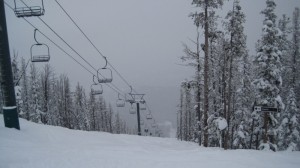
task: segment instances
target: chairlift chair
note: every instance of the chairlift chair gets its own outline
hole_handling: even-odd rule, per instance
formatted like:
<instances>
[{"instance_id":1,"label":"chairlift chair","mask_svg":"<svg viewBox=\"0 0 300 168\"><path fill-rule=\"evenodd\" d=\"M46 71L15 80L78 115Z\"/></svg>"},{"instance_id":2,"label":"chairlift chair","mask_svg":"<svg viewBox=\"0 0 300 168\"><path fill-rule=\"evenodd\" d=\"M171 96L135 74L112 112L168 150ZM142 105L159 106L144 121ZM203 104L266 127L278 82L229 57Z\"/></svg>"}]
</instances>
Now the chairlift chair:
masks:
<instances>
[{"instance_id":1,"label":"chairlift chair","mask_svg":"<svg viewBox=\"0 0 300 168\"><path fill-rule=\"evenodd\" d=\"M140 125L144 125L144 121L142 119L140 122Z\"/></svg>"},{"instance_id":2,"label":"chairlift chair","mask_svg":"<svg viewBox=\"0 0 300 168\"><path fill-rule=\"evenodd\" d=\"M152 115L150 113L146 115L146 119L149 120L153 119L152 118Z\"/></svg>"},{"instance_id":3,"label":"chairlift chair","mask_svg":"<svg viewBox=\"0 0 300 168\"><path fill-rule=\"evenodd\" d=\"M146 106L143 104L140 105L140 110L146 110Z\"/></svg>"},{"instance_id":4,"label":"chairlift chair","mask_svg":"<svg viewBox=\"0 0 300 168\"><path fill-rule=\"evenodd\" d=\"M116 106L119 107L125 107L125 101L122 99L118 99L116 103Z\"/></svg>"},{"instance_id":5,"label":"chairlift chair","mask_svg":"<svg viewBox=\"0 0 300 168\"><path fill-rule=\"evenodd\" d=\"M48 62L50 59L50 54L49 47L45 44L38 42L36 38L36 31L39 29L35 29L34 32L34 39L36 42L37 43L32 45L30 50L31 56L31 62Z\"/></svg>"},{"instance_id":6,"label":"chairlift chair","mask_svg":"<svg viewBox=\"0 0 300 168\"><path fill-rule=\"evenodd\" d=\"M92 83L91 88L92 95L98 95L103 94L103 89L101 84L93 84Z\"/></svg>"},{"instance_id":7,"label":"chairlift chair","mask_svg":"<svg viewBox=\"0 0 300 168\"><path fill-rule=\"evenodd\" d=\"M136 110L131 104L131 106L130 111L129 109L130 114L136 114Z\"/></svg>"},{"instance_id":8,"label":"chairlift chair","mask_svg":"<svg viewBox=\"0 0 300 168\"><path fill-rule=\"evenodd\" d=\"M41 0L41 6L28 6L25 4L24 4L25 6L20 7L18 4L22 2L17 3L17 1L21 1L19 0L14 0L14 6L15 4L14 12L17 17L27 17L36 16L40 16L44 15L45 11L44 7L44 3L43 0Z\"/></svg>"},{"instance_id":9,"label":"chairlift chair","mask_svg":"<svg viewBox=\"0 0 300 168\"><path fill-rule=\"evenodd\" d=\"M119 107L125 107L125 100L120 98L120 94L118 94L118 98L116 102L116 106Z\"/></svg>"},{"instance_id":10,"label":"chairlift chair","mask_svg":"<svg viewBox=\"0 0 300 168\"><path fill-rule=\"evenodd\" d=\"M96 83L95 80L95 75L93 75L93 82L94 82L91 86L91 94L94 95L99 95L103 93L103 88L101 84L100 83Z\"/></svg>"},{"instance_id":11,"label":"chairlift chair","mask_svg":"<svg viewBox=\"0 0 300 168\"><path fill-rule=\"evenodd\" d=\"M98 68L97 75L99 84L100 83L111 83L113 79L112 70L108 68L107 67L107 62L108 64L106 57L104 57L104 58L106 62L104 67L99 69ZM108 77L101 75L101 73L106 74L108 73L109 75Z\"/></svg>"},{"instance_id":12,"label":"chairlift chair","mask_svg":"<svg viewBox=\"0 0 300 168\"><path fill-rule=\"evenodd\" d=\"M152 128L156 128L154 127L158 126L154 123L152 123L151 127L152 125Z\"/></svg>"}]
</instances>

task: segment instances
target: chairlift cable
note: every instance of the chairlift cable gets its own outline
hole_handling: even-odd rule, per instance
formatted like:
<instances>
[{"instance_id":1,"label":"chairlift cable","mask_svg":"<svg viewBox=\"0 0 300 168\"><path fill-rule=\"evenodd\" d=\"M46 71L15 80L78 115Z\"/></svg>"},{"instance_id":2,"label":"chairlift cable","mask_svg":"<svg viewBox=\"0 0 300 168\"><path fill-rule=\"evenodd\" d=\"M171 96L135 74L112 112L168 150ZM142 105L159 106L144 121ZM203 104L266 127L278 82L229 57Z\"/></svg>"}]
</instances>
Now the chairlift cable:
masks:
<instances>
[{"instance_id":1,"label":"chairlift cable","mask_svg":"<svg viewBox=\"0 0 300 168\"><path fill-rule=\"evenodd\" d=\"M57 44L41 31L38 29L39 32L46 38L51 42L63 52L68 56L82 67L91 74L94 75L96 75L92 72L81 63L68 53L60 46ZM122 95L122 91L121 93L119 88L118 90L114 88L107 84L106 84L107 86L117 93L123 96L124 97L125 97L123 93ZM23 18L26 22L34 28L37 29L37 27L35 26L25 18ZM10 6L7 2L4 1L5 5L9 7L13 12L14 10L14 8ZM113 86L117 88L114 84Z\"/></svg>"},{"instance_id":2,"label":"chairlift cable","mask_svg":"<svg viewBox=\"0 0 300 168\"><path fill-rule=\"evenodd\" d=\"M52 28L42 19L38 16L39 20L43 22L52 32L64 42L67 46L81 58L85 62L93 69L99 74L103 77L105 77L100 73L96 71L98 70L94 67L83 57L72 47L70 45ZM117 86L112 83L109 83L114 87L116 88L113 90L118 90L118 94L120 92L122 92ZM28 5L22 0L20 0L22 3L28 7ZM106 85L111 88L107 83Z\"/></svg>"},{"instance_id":3,"label":"chairlift cable","mask_svg":"<svg viewBox=\"0 0 300 168\"><path fill-rule=\"evenodd\" d=\"M74 20L63 7L57 0L54 1L58 4L58 5L69 18L73 23L79 30L89 42L102 57L105 58L105 57L102 53L95 45L79 26ZM129 87L131 86L127 80L121 75L111 63L107 60L108 65L114 70L117 74ZM136 92L135 89L134 91Z\"/></svg>"}]
</instances>

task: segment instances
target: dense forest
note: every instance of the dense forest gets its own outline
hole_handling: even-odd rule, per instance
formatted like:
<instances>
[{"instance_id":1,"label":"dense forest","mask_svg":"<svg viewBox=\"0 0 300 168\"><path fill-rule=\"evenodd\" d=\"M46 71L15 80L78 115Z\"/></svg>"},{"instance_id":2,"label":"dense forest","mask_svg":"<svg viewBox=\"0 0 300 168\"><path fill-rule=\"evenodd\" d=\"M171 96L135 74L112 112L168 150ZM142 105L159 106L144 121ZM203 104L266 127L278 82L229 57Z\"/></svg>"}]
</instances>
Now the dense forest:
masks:
<instances>
[{"instance_id":1,"label":"dense forest","mask_svg":"<svg viewBox=\"0 0 300 168\"><path fill-rule=\"evenodd\" d=\"M247 38L244 29L244 25L247 19L240 4L239 0L234 0L232 9L222 21L216 13L223 6L224 0L193 0L192 4L198 11L190 15L197 29L197 35L192 42L193 46L183 45L184 54L181 58L186 65L194 68L195 72L192 78L181 83L180 98L177 115L177 139L195 142L207 147L221 147L225 149L270 149L274 151L281 150L300 150L300 98L299 94L300 90L300 61L300 24L299 7L292 12L290 18L286 15L276 16L276 3L272 0L266 0L266 7L261 13L264 18L262 25L261 38L257 41L255 55L250 55L246 44ZM275 112L255 110L258 107L272 107L277 110ZM205 40L199 41L203 32Z\"/></svg>"},{"instance_id":2,"label":"dense forest","mask_svg":"<svg viewBox=\"0 0 300 168\"><path fill-rule=\"evenodd\" d=\"M28 61L21 57L15 52L12 61L12 68L15 86L16 98L19 117L23 118L29 121L50 125L65 127L71 129L91 131L99 131L120 134L131 134L136 132L128 127L127 127L126 122L120 118L119 114L113 112L112 104L107 104L102 95L98 95L92 94L92 89L88 90L88 93L78 82L74 90L71 90L70 80L67 75L56 75L54 70L49 64L45 64L43 68L38 69L35 64ZM0 108L3 106L0 103Z\"/></svg>"}]
</instances>

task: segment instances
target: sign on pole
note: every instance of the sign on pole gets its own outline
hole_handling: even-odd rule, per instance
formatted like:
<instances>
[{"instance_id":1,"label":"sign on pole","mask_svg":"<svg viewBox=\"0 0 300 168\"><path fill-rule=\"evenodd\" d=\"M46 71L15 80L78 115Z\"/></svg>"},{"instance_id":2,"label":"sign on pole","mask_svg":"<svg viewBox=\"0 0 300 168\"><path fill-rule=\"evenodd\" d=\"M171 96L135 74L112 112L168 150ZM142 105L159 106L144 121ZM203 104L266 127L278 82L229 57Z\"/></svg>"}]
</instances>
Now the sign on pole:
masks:
<instances>
[{"instance_id":1,"label":"sign on pole","mask_svg":"<svg viewBox=\"0 0 300 168\"><path fill-rule=\"evenodd\" d=\"M255 106L254 109L254 111L261 112L279 112L278 108L274 107L269 107L259 106Z\"/></svg>"}]
</instances>

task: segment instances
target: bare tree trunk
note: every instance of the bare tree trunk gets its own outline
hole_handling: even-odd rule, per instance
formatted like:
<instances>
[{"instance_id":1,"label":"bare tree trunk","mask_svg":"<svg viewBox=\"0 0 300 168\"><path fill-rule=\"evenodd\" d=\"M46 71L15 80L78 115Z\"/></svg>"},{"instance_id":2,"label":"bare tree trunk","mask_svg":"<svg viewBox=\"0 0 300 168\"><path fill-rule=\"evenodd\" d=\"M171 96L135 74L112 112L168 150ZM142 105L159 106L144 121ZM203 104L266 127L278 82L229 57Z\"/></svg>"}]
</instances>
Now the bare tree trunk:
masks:
<instances>
[{"instance_id":1,"label":"bare tree trunk","mask_svg":"<svg viewBox=\"0 0 300 168\"><path fill-rule=\"evenodd\" d=\"M268 130L268 112L265 112L264 115L264 133L263 142L266 143L268 142L268 134L267 136L268 132L267 134Z\"/></svg>"}]
</instances>

